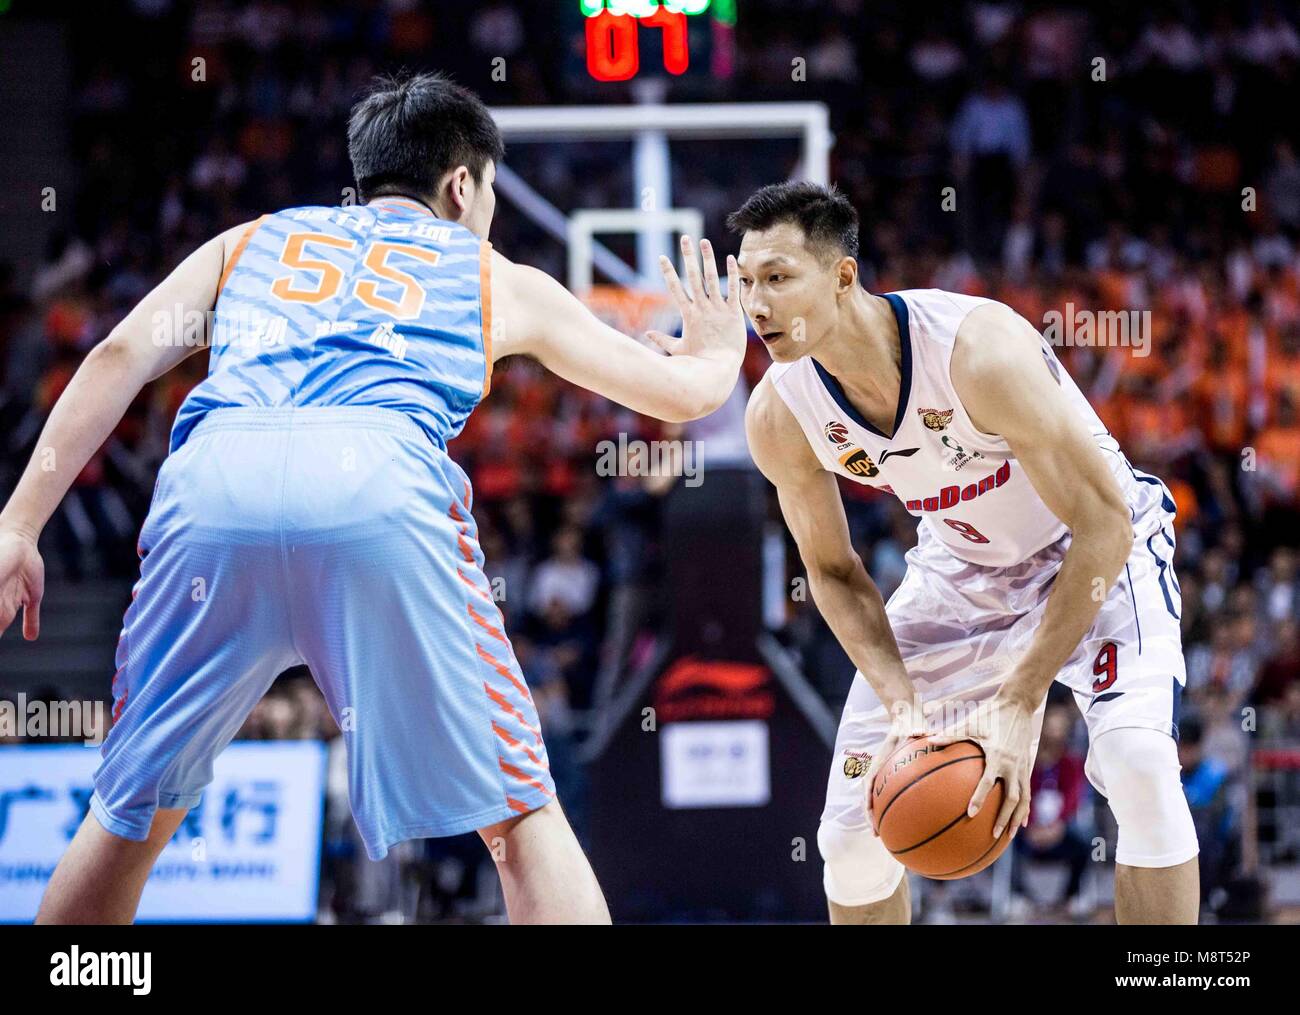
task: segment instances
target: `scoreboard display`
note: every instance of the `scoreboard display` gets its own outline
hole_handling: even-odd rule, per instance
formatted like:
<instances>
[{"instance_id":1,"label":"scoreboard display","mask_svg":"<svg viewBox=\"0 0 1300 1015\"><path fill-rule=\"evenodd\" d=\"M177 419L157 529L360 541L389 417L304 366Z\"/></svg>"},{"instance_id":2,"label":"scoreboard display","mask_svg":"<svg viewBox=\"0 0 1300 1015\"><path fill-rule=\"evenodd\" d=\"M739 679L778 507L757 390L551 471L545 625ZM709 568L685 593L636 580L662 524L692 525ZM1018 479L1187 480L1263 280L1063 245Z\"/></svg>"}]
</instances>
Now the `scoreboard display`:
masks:
<instances>
[{"instance_id":1,"label":"scoreboard display","mask_svg":"<svg viewBox=\"0 0 1300 1015\"><path fill-rule=\"evenodd\" d=\"M623 82L642 76L684 76L731 77L732 36L736 17L736 0L573 0L584 22L584 48L587 74L597 82Z\"/></svg>"}]
</instances>

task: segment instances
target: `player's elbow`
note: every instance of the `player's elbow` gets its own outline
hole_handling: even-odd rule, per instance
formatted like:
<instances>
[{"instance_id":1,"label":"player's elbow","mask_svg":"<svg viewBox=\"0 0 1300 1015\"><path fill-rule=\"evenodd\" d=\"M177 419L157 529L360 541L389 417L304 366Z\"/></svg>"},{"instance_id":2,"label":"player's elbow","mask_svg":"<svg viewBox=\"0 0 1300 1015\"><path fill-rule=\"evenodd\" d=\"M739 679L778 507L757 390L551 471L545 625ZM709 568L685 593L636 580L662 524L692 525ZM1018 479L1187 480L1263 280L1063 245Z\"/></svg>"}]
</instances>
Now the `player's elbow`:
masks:
<instances>
[{"instance_id":1,"label":"player's elbow","mask_svg":"<svg viewBox=\"0 0 1300 1015\"><path fill-rule=\"evenodd\" d=\"M704 360L700 360L691 364L692 374L691 383L677 386L674 411L682 415L672 422L686 422L707 416L719 410L728 400L736 386L739 368L739 363L734 364Z\"/></svg>"},{"instance_id":2,"label":"player's elbow","mask_svg":"<svg viewBox=\"0 0 1300 1015\"><path fill-rule=\"evenodd\" d=\"M850 585L857 581L867 577L866 569L857 553L846 552L816 559L808 564L811 585Z\"/></svg>"},{"instance_id":3,"label":"player's elbow","mask_svg":"<svg viewBox=\"0 0 1300 1015\"><path fill-rule=\"evenodd\" d=\"M137 358L136 350L120 328L115 328L110 334L92 348L84 360L84 366L89 369L106 370L115 373L127 373L133 369Z\"/></svg>"},{"instance_id":4,"label":"player's elbow","mask_svg":"<svg viewBox=\"0 0 1300 1015\"><path fill-rule=\"evenodd\" d=\"M663 422L672 423L684 423L692 421L706 415L707 411L701 411L699 402L686 396L680 392L671 392L659 401L652 415Z\"/></svg>"},{"instance_id":5,"label":"player's elbow","mask_svg":"<svg viewBox=\"0 0 1300 1015\"><path fill-rule=\"evenodd\" d=\"M691 389L683 387L669 392L665 398L659 418L666 422L683 423L699 419L716 411L726 400L726 395L719 395L706 389Z\"/></svg>"},{"instance_id":6,"label":"player's elbow","mask_svg":"<svg viewBox=\"0 0 1300 1015\"><path fill-rule=\"evenodd\" d=\"M1115 562L1117 567L1121 566L1131 553L1134 534L1131 512L1121 496L1103 497L1092 512L1083 537L1089 543L1104 554L1107 559Z\"/></svg>"}]
</instances>

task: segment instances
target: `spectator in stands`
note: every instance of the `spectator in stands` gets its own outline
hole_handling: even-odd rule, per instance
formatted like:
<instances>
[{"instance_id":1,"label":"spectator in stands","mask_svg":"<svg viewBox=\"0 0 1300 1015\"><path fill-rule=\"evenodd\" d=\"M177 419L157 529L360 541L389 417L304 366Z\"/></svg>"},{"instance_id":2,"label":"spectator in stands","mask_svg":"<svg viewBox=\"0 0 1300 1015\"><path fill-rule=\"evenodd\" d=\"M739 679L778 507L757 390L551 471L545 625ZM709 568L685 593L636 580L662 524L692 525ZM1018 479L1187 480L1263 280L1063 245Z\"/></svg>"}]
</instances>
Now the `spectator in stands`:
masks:
<instances>
[{"instance_id":1,"label":"spectator in stands","mask_svg":"<svg viewBox=\"0 0 1300 1015\"><path fill-rule=\"evenodd\" d=\"M571 617L584 618L593 607L600 579L598 567L582 555L583 532L574 527L566 527L559 530L552 539L552 555L538 565L534 573L529 604L532 611L539 616L546 617L551 611L553 603L559 602Z\"/></svg>"},{"instance_id":2,"label":"spectator in stands","mask_svg":"<svg viewBox=\"0 0 1300 1015\"><path fill-rule=\"evenodd\" d=\"M1239 815L1232 799L1233 771L1224 761L1205 750L1205 731L1200 719L1193 715L1184 717L1180 723L1178 750L1183 787L1192 813L1200 848L1199 860L1202 902L1207 901L1216 890L1222 888L1234 872L1238 857Z\"/></svg>"},{"instance_id":3,"label":"spectator in stands","mask_svg":"<svg viewBox=\"0 0 1300 1015\"><path fill-rule=\"evenodd\" d=\"M1094 902L1083 891L1083 880L1091 854L1090 842L1077 826L1081 803L1086 792L1083 758L1069 749L1068 738L1075 718L1072 704L1049 704L1044 716L1038 751L1031 775L1031 806L1028 826L1014 839L1017 861L1013 869L1013 892L1022 901L1026 895L1023 861L1060 863L1068 872L1063 898L1071 916L1079 919L1091 914Z\"/></svg>"}]
</instances>

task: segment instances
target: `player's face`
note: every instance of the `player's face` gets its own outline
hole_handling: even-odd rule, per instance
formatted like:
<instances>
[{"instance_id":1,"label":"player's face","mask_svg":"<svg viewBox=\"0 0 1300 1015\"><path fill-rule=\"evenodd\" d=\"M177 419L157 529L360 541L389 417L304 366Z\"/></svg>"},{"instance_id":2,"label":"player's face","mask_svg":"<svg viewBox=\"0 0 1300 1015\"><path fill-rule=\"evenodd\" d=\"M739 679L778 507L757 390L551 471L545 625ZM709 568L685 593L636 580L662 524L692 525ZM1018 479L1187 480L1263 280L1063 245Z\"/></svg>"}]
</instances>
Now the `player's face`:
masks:
<instances>
[{"instance_id":1,"label":"player's face","mask_svg":"<svg viewBox=\"0 0 1300 1015\"><path fill-rule=\"evenodd\" d=\"M747 232L742 240L739 257L742 306L776 362L790 362L810 353L819 339L833 325L837 311L837 267L835 262L824 263L805 246L803 230L794 223L781 223L765 230Z\"/></svg>"}]
</instances>

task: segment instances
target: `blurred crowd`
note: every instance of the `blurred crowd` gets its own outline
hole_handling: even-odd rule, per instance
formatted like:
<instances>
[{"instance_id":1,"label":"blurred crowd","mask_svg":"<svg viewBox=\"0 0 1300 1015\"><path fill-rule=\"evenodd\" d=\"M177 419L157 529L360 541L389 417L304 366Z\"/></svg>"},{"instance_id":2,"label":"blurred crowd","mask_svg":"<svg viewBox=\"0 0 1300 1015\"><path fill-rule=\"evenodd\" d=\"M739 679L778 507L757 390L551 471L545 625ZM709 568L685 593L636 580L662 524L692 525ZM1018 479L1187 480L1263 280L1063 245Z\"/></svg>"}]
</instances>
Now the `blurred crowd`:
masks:
<instances>
[{"instance_id":1,"label":"blurred crowd","mask_svg":"<svg viewBox=\"0 0 1300 1015\"><path fill-rule=\"evenodd\" d=\"M1207 900L1233 877L1252 746L1300 742L1300 586L1296 553L1300 495L1300 122L1288 114L1300 70L1300 14L1295 3L1101 5L1091 9L1049 1L953 3L949 14L889 0L746 0L740 4L725 76L694 74L668 87L669 100L822 100L832 108L832 176L862 212L862 279L874 291L933 286L1003 299L1041 329L1056 314L1150 311L1124 346L1062 345L1057 353L1136 465L1163 478L1177 500L1177 560L1188 671L1183 730L1184 780L1222 872L1208 877ZM439 67L499 105L632 100L629 85L594 85L581 70L581 21L545 4L356 0L327 4L274 0L119 0L79 12L68 28L75 88L68 127L78 184L35 271L0 265L0 493L10 489L48 411L82 358L169 267L205 238L274 207L354 200L342 129L355 92L378 70ZM602 677L640 649L637 633L659 616L660 509L666 481L598 477L592 463L600 439L675 435L518 361L500 366L489 398L451 449L472 476L487 566L547 729L557 776L581 827L582 769L575 756ZM149 387L83 474L49 530L47 556L53 580L133 576L134 540L177 407L207 367L201 354ZM789 174L798 159L795 144L737 141L674 146L673 204L702 210L708 234L731 249L721 219L758 186ZM1077 862L1091 819L1077 714L1063 710L1044 735L1030 847L1069 870L1066 895L1078 898ZM628 145L513 145L506 161L560 209L628 206L633 196ZM916 524L892 499L845 485L855 543L886 596L900 581ZM789 602L782 635L836 709L853 671L810 603ZM250 718L246 736L331 736L331 723L302 674L290 674ZM503 199L491 239L506 255L563 276L563 250ZM411 859L442 872L460 862L454 841ZM474 862L466 860L462 882L447 874L448 904L472 896ZM751 387L766 366L766 352L752 343L744 374ZM334 856L355 856L357 846L336 820ZM1300 860L1275 828L1277 859Z\"/></svg>"}]
</instances>

